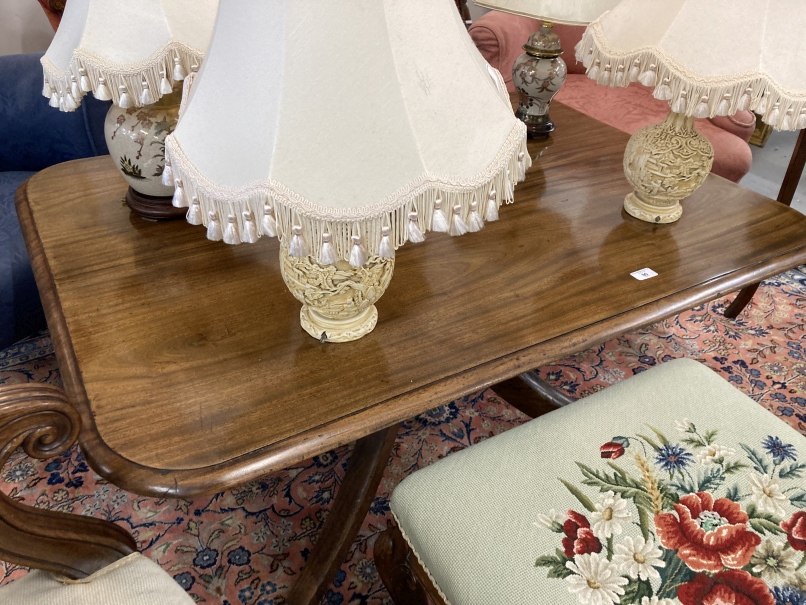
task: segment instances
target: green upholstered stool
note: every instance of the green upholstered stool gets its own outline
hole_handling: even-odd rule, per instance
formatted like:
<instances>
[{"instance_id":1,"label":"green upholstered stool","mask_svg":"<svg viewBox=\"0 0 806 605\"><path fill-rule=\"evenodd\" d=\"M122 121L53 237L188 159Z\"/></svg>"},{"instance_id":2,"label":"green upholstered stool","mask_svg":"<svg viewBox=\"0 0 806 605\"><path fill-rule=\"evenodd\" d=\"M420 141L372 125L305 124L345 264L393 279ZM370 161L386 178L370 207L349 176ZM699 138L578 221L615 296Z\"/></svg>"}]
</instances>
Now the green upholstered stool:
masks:
<instances>
[{"instance_id":1,"label":"green upholstered stool","mask_svg":"<svg viewBox=\"0 0 806 605\"><path fill-rule=\"evenodd\" d=\"M556 605L665 604L806 605L806 439L703 365L686 359L669 362L446 458L406 478L393 493L391 507L400 529L387 530L378 540L375 558L382 576L397 603L418 601L425 590L452 605Z\"/></svg>"}]
</instances>

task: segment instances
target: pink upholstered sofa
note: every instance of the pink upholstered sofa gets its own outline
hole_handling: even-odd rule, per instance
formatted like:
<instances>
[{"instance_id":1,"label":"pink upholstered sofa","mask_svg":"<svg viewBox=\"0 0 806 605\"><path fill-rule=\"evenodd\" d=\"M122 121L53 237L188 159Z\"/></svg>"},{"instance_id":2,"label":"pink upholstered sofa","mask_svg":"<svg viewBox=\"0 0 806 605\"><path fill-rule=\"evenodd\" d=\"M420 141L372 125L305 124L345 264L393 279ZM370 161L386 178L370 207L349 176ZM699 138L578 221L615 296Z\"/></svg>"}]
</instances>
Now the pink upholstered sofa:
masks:
<instances>
[{"instance_id":1,"label":"pink upholstered sofa","mask_svg":"<svg viewBox=\"0 0 806 605\"><path fill-rule=\"evenodd\" d=\"M669 104L652 98L652 89L636 84L623 88L611 88L599 85L585 76L585 68L574 59L574 47L581 38L584 28L558 25L554 29L561 36L564 59L568 67L568 79L555 99L579 111L629 134L645 126L661 122L669 112ZM538 21L492 10L471 25L469 32L476 45L487 61L501 72L511 92L515 91L512 81L512 66L516 58L523 53L522 46L538 27ZM737 183L751 169L752 157L748 141L755 127L755 117L751 112L743 111L734 116L695 120L697 129L710 140L714 149L714 160L712 172Z\"/></svg>"}]
</instances>

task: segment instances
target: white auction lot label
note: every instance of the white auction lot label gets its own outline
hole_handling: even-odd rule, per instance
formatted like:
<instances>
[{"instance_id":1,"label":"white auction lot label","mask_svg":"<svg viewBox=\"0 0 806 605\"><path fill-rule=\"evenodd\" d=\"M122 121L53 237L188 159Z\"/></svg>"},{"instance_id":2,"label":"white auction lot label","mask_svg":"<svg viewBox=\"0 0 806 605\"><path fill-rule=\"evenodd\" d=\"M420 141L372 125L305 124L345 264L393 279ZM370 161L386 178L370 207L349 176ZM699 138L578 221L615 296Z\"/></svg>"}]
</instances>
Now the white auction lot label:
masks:
<instances>
[{"instance_id":1,"label":"white auction lot label","mask_svg":"<svg viewBox=\"0 0 806 605\"><path fill-rule=\"evenodd\" d=\"M640 270L632 272L630 275L638 280L645 280L654 277L658 275L656 272L649 268L645 268Z\"/></svg>"}]
</instances>

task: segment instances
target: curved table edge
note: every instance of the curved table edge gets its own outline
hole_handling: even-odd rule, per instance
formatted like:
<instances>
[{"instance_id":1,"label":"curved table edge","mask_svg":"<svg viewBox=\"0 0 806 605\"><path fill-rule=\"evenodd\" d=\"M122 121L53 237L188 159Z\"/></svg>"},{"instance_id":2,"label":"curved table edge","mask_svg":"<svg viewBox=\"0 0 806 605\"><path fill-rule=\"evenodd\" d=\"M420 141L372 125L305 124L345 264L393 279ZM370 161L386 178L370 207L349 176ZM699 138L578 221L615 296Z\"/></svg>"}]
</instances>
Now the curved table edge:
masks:
<instances>
[{"instance_id":1,"label":"curved table edge","mask_svg":"<svg viewBox=\"0 0 806 605\"><path fill-rule=\"evenodd\" d=\"M215 493L237 486L389 427L434 407L491 386L526 371L605 341L617 335L669 317L806 262L806 245L791 250L770 261L745 267L654 302L474 367L443 381L428 384L297 435L214 465L189 469L161 469L144 466L121 456L105 443L95 424L54 282L28 203L27 190L30 179L19 188L15 200L20 221L68 397L80 414L83 427L79 442L89 463L98 474L124 489L146 496L186 498Z\"/></svg>"}]
</instances>

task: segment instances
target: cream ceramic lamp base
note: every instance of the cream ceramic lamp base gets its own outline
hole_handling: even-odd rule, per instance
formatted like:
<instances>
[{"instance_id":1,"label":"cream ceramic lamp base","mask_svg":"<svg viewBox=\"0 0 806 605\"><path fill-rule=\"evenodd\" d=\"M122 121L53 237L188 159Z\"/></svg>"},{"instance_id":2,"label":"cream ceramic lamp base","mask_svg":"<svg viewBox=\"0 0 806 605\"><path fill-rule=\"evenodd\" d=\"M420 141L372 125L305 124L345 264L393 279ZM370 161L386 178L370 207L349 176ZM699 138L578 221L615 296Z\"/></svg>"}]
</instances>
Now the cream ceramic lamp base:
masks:
<instances>
[{"instance_id":1,"label":"cream ceramic lamp base","mask_svg":"<svg viewBox=\"0 0 806 605\"><path fill-rule=\"evenodd\" d=\"M290 255L286 246L282 246L280 252L281 273L288 288L297 300L303 303L300 315L301 326L307 333L323 342L346 342L356 340L371 332L377 323L378 313L374 303L383 295L392 277L395 259L386 259L375 256L370 257L363 267L355 268L342 259L332 265L322 265L311 257L297 258Z\"/></svg>"},{"instance_id":2,"label":"cream ceramic lamp base","mask_svg":"<svg viewBox=\"0 0 806 605\"><path fill-rule=\"evenodd\" d=\"M113 104L110 108L105 121L105 136L110 153L116 165L130 186L125 200L133 212L146 219L155 220L185 216L186 210L182 208L174 208L170 202L175 188L162 185L162 175L165 164L165 137L176 129L182 92L180 87L154 104L141 107L121 108Z\"/></svg>"},{"instance_id":3,"label":"cream ceramic lamp base","mask_svg":"<svg viewBox=\"0 0 806 605\"><path fill-rule=\"evenodd\" d=\"M625 175L635 190L625 198L624 208L631 215L641 220L654 223L669 223L677 221L683 212L680 201L691 195L704 181L711 169L713 161L713 149L708 139L695 130L693 118L671 111L663 123L642 128L631 137L625 150L624 163Z\"/></svg>"}]
</instances>

